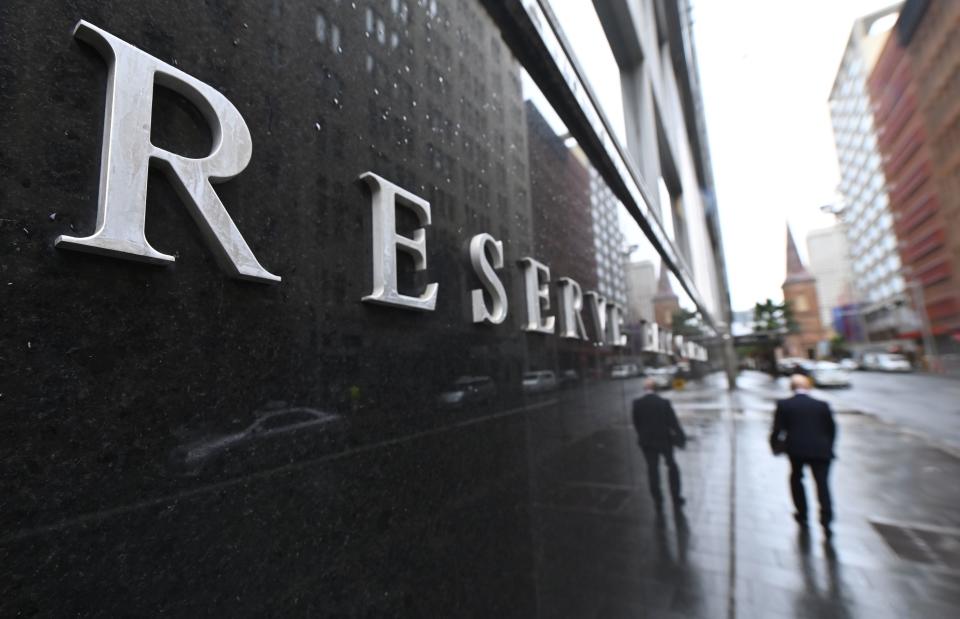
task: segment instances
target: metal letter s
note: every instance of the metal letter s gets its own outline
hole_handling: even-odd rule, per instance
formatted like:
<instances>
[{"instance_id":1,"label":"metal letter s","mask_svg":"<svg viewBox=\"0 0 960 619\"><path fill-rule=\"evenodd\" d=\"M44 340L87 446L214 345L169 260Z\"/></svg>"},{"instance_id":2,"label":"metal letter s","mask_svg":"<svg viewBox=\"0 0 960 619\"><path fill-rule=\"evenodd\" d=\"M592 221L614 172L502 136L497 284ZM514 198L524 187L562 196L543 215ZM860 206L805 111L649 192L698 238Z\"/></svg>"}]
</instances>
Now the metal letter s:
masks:
<instances>
[{"instance_id":1,"label":"metal letter s","mask_svg":"<svg viewBox=\"0 0 960 619\"><path fill-rule=\"evenodd\" d=\"M471 240L469 246L470 259L475 273L491 297L492 303L492 311L488 309L485 303L482 289L475 289L471 291L472 304L472 318L474 323L487 322L494 324L501 324L506 319L508 303L504 286L494 270L503 267L503 243L486 233L482 233L474 236ZM485 248L488 244L492 248L493 265L487 258Z\"/></svg>"}]
</instances>

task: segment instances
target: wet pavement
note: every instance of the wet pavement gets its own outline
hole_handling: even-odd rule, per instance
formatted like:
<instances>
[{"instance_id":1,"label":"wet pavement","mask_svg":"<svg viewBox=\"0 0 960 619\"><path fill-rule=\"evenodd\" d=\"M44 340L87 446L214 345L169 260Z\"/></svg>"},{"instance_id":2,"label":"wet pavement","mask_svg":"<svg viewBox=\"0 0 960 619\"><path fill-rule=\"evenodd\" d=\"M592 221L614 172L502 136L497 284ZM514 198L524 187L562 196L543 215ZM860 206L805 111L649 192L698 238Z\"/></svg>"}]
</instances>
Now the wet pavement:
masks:
<instances>
[{"instance_id":1,"label":"wet pavement","mask_svg":"<svg viewBox=\"0 0 960 619\"><path fill-rule=\"evenodd\" d=\"M960 460L948 449L869 414L838 413L837 459L831 472L836 515L833 540L828 541L817 526L803 533L792 519L787 459L771 455L767 442L775 395L758 373L741 376L742 391L728 396L718 375L679 392L667 392L691 440L677 455L687 501L682 511L667 505L664 518L658 518L647 490L645 464L625 410L584 434L559 430L556 445L531 464L534 502L532 513L538 551L535 564L540 617L955 617L960 611ZM621 384L626 402L641 391L639 379ZM815 500L810 476L806 477L808 501Z\"/></svg>"}]
</instances>

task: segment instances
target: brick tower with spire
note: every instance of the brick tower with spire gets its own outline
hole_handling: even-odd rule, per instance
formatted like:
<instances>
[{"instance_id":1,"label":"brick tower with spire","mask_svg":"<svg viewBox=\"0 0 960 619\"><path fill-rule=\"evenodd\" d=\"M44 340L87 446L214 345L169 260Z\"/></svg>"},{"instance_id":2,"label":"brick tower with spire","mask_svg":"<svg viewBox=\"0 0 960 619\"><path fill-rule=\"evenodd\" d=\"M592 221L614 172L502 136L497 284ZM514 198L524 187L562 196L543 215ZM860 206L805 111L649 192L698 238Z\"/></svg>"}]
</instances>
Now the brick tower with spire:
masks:
<instances>
[{"instance_id":1,"label":"brick tower with spire","mask_svg":"<svg viewBox=\"0 0 960 619\"><path fill-rule=\"evenodd\" d=\"M788 224L787 229L787 263L786 278L782 286L784 300L790 305L798 330L786 337L785 352L786 356L812 358L816 356L817 343L823 339L824 334L820 318L819 305L816 289L816 280L806 269L802 262Z\"/></svg>"},{"instance_id":2,"label":"brick tower with spire","mask_svg":"<svg viewBox=\"0 0 960 619\"><path fill-rule=\"evenodd\" d=\"M671 327L674 314L679 308L679 300L677 295L673 292L669 277L669 271L665 265L661 262L659 280L656 294L653 299L654 313L654 320L662 328L670 329Z\"/></svg>"}]
</instances>

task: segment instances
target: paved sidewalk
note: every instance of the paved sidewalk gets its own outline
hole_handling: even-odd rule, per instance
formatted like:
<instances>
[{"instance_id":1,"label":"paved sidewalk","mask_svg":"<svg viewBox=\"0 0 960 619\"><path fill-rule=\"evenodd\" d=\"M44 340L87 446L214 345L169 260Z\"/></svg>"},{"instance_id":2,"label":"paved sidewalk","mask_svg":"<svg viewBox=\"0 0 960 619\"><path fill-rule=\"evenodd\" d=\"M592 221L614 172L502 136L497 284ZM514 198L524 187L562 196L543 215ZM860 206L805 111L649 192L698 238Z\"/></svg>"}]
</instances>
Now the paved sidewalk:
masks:
<instances>
[{"instance_id":1,"label":"paved sidewalk","mask_svg":"<svg viewBox=\"0 0 960 619\"><path fill-rule=\"evenodd\" d=\"M960 616L960 484L960 460L916 437L863 415L839 414L838 460L831 472L837 515L832 544L815 528L803 536L791 517L787 459L771 456L767 443L773 401L751 394L729 397L717 378L669 395L692 441L678 455L687 503L682 511L666 509L666 519L657 520L647 489L645 466L626 413L610 416L610 423L547 453L533 466L536 502L532 511L539 551L535 567L542 617L948 617ZM816 498L808 475L808 501Z\"/></svg>"}]
</instances>

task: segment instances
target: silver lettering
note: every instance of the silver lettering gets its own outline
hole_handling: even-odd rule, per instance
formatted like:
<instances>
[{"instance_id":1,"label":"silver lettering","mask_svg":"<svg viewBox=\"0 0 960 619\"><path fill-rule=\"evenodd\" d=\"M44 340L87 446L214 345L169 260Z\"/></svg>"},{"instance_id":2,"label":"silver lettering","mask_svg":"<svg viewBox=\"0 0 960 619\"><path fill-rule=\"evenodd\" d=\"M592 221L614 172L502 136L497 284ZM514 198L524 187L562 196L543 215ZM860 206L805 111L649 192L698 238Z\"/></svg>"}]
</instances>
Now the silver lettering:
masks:
<instances>
[{"instance_id":1,"label":"silver lettering","mask_svg":"<svg viewBox=\"0 0 960 619\"><path fill-rule=\"evenodd\" d=\"M421 311L434 311L438 289L438 283L428 283L420 297L399 294L397 282L397 249L412 255L416 271L425 270L427 265L425 231L424 227L415 229L412 238L396 233L396 206L402 205L412 210L422 226L431 225L431 210L428 202L371 172L366 172L358 178L370 188L372 195L373 292L361 299L366 302L387 305Z\"/></svg>"},{"instance_id":2,"label":"silver lettering","mask_svg":"<svg viewBox=\"0 0 960 619\"><path fill-rule=\"evenodd\" d=\"M503 268L503 243L486 233L474 235L469 244L469 254L473 268L483 287L490 295L492 303L492 310L487 308L484 298L483 289L475 289L471 291L472 304L472 318L474 323L487 322L494 324L501 324L506 319L508 304L505 290L501 281L493 269ZM493 260L492 265L488 258L485 250L487 246L491 247Z\"/></svg>"},{"instance_id":3,"label":"silver lettering","mask_svg":"<svg viewBox=\"0 0 960 619\"><path fill-rule=\"evenodd\" d=\"M532 258L526 257L519 261L523 271L525 295L527 314L527 321L522 327L524 331L550 334L554 333L554 324L555 320L553 316L542 317L542 310L548 310L550 306L548 284L550 276L550 271L548 267ZM544 278L541 283L541 274Z\"/></svg>"},{"instance_id":4,"label":"silver lettering","mask_svg":"<svg viewBox=\"0 0 960 619\"><path fill-rule=\"evenodd\" d=\"M607 321L608 331L608 336L607 343L615 347L625 347L627 344L627 335L622 333L625 315L624 309L620 304L614 303L608 303L607 306L608 317Z\"/></svg>"},{"instance_id":5,"label":"silver lettering","mask_svg":"<svg viewBox=\"0 0 960 619\"><path fill-rule=\"evenodd\" d=\"M152 163L167 173L224 270L235 277L255 281L278 282L280 278L265 270L257 260L222 204L211 183L226 181L241 173L252 156L252 140L248 129L238 110L217 90L85 21L79 21L73 35L96 49L109 64L101 164L97 224L93 235L85 237L59 236L54 243L58 247L154 263L173 263L174 257L155 250L145 238L145 224L148 168ZM201 110L212 129L214 145L211 154L201 159L187 158L156 147L150 141L154 82L177 92L187 98Z\"/></svg>"},{"instance_id":6,"label":"silver lettering","mask_svg":"<svg viewBox=\"0 0 960 619\"><path fill-rule=\"evenodd\" d=\"M583 296L580 285L573 279L565 277L558 279L560 308L560 336L564 338L588 340L581 313L583 308Z\"/></svg>"},{"instance_id":7,"label":"silver lettering","mask_svg":"<svg viewBox=\"0 0 960 619\"><path fill-rule=\"evenodd\" d=\"M601 345L605 342L607 326L607 303L606 298L594 291L589 291L584 294L589 310L594 336L594 342Z\"/></svg>"}]
</instances>

